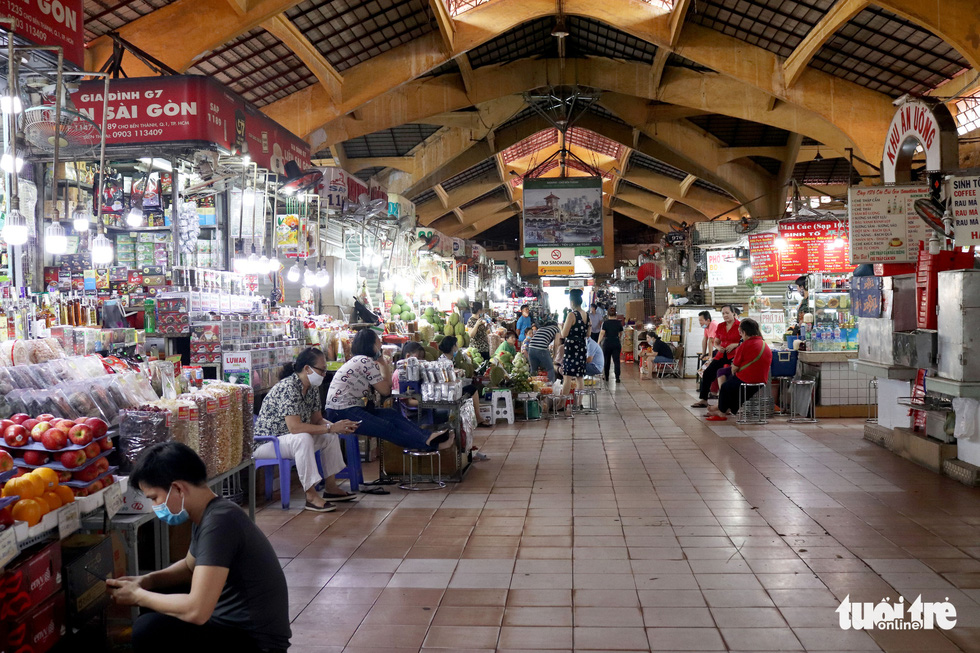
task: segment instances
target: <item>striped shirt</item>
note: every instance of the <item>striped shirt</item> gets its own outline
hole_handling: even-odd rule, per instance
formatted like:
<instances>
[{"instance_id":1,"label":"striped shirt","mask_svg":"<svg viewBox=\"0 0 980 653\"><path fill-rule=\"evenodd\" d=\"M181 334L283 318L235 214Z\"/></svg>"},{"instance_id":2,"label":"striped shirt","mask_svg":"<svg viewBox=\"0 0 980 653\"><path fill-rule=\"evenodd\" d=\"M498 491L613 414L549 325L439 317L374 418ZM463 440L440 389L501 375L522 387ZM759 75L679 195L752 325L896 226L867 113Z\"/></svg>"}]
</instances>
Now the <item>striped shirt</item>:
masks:
<instances>
[{"instance_id":1,"label":"striped shirt","mask_svg":"<svg viewBox=\"0 0 980 653\"><path fill-rule=\"evenodd\" d=\"M531 348L542 349L547 349L560 332L560 327L555 325L539 328L534 336L528 341L527 346Z\"/></svg>"}]
</instances>

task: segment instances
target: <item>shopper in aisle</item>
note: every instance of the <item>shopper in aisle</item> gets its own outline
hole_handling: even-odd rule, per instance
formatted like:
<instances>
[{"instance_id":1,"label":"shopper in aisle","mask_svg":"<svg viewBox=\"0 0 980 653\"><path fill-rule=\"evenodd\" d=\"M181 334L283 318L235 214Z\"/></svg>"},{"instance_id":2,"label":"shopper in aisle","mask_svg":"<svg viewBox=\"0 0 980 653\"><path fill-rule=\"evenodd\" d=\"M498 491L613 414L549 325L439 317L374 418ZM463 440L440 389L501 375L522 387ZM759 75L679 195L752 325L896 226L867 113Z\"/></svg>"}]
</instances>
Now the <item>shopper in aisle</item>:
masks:
<instances>
[{"instance_id":1,"label":"shopper in aisle","mask_svg":"<svg viewBox=\"0 0 980 653\"><path fill-rule=\"evenodd\" d=\"M473 314L466 323L467 332L471 340L471 345L480 353L484 360L489 360L490 356L490 346L489 342L490 330L490 320L484 313L482 302L474 301L472 305Z\"/></svg>"},{"instance_id":2,"label":"shopper in aisle","mask_svg":"<svg viewBox=\"0 0 980 653\"><path fill-rule=\"evenodd\" d=\"M768 383L772 352L762 337L758 323L754 319L748 318L741 321L739 329L743 341L735 351L731 367L732 376L720 387L718 406L709 408L706 419L710 421L727 421L726 415L736 415L741 406L740 386L744 384L759 384ZM750 400L758 390L757 386L745 389L745 399Z\"/></svg>"},{"instance_id":3,"label":"shopper in aisle","mask_svg":"<svg viewBox=\"0 0 980 653\"><path fill-rule=\"evenodd\" d=\"M607 318L603 323L600 332L600 342L604 356L604 379L608 383L611 366L615 365L615 378L618 384L621 379L621 361L623 325L617 316L617 310L610 306Z\"/></svg>"},{"instance_id":4,"label":"shopper in aisle","mask_svg":"<svg viewBox=\"0 0 980 653\"><path fill-rule=\"evenodd\" d=\"M736 308L732 305L724 305L721 310L722 316L724 321L718 325L713 342L716 352L711 362L703 372L700 385L699 401L691 407L707 407L711 384L715 381L719 370L726 366L731 364L735 350L739 345L741 337L739 329L740 323L736 316Z\"/></svg>"},{"instance_id":5,"label":"shopper in aisle","mask_svg":"<svg viewBox=\"0 0 980 653\"><path fill-rule=\"evenodd\" d=\"M713 342L718 324L718 322L713 321L709 311L705 310L698 313L698 322L704 333L701 347L700 358L705 359L714 354Z\"/></svg>"},{"instance_id":6,"label":"shopper in aisle","mask_svg":"<svg viewBox=\"0 0 980 653\"><path fill-rule=\"evenodd\" d=\"M286 365L280 380L269 392L262 403L256 427L256 435L277 436L281 457L295 459L297 472L306 496L305 509L320 512L334 511L335 507L331 502L352 500L356 495L343 491L336 482L335 475L346 467L341 451L339 438L330 434L347 434L356 432L357 424L346 419L334 424L322 419L319 388L325 378L326 362L324 354L317 348L307 348L299 355L294 363ZM276 458L273 442L264 442L255 450L254 457L258 459ZM289 492L289 479L280 479L280 492ZM323 475L318 470L315 455L319 451ZM324 490L322 497L315 489L322 479Z\"/></svg>"},{"instance_id":7,"label":"shopper in aisle","mask_svg":"<svg viewBox=\"0 0 980 653\"><path fill-rule=\"evenodd\" d=\"M589 315L589 319L591 330L590 335L592 340L597 343L599 342L599 335L606 316L606 311L597 302L593 302Z\"/></svg>"},{"instance_id":8,"label":"shopper in aisle","mask_svg":"<svg viewBox=\"0 0 980 653\"><path fill-rule=\"evenodd\" d=\"M530 335L530 331L532 327L532 320L530 316L530 308L528 304L525 304L520 307L520 315L516 323L516 328L520 342L523 348L526 338Z\"/></svg>"},{"instance_id":9,"label":"shopper in aisle","mask_svg":"<svg viewBox=\"0 0 980 653\"><path fill-rule=\"evenodd\" d=\"M549 382L554 382L555 378L554 362L550 350L561 330L559 326L553 320L537 329L533 336L528 337L525 345L527 352L531 376L536 375L539 370L545 370L548 375Z\"/></svg>"},{"instance_id":10,"label":"shopper in aisle","mask_svg":"<svg viewBox=\"0 0 980 653\"><path fill-rule=\"evenodd\" d=\"M369 400L375 391L384 396L391 395L392 366L382 353L380 336L371 329L362 329L355 337L351 346L352 356L336 374L330 386L326 403L327 417L331 420L351 420L358 423L357 433L387 440L402 448L428 451L449 448L453 443L451 430L442 430L428 434L403 416L399 410L374 407Z\"/></svg>"},{"instance_id":11,"label":"shopper in aisle","mask_svg":"<svg viewBox=\"0 0 980 653\"><path fill-rule=\"evenodd\" d=\"M568 396L573 385L579 392L583 387L583 378L585 374L587 351L586 341L589 337L589 314L583 307L582 289L572 289L569 293L569 297L571 308L563 326L561 333L564 347L563 368L563 386L562 393Z\"/></svg>"},{"instance_id":12,"label":"shopper in aisle","mask_svg":"<svg viewBox=\"0 0 980 653\"><path fill-rule=\"evenodd\" d=\"M285 652L291 636L287 583L276 553L264 534L238 505L215 495L206 483L206 465L191 448L176 442L154 444L142 454L130 476L130 485L139 489L151 501L155 515L169 525L192 522L190 548L185 558L164 569L140 576L105 580L110 596L118 604L153 610L142 614L133 625L132 642L135 653L152 653L232 651L238 653Z\"/></svg>"}]
</instances>

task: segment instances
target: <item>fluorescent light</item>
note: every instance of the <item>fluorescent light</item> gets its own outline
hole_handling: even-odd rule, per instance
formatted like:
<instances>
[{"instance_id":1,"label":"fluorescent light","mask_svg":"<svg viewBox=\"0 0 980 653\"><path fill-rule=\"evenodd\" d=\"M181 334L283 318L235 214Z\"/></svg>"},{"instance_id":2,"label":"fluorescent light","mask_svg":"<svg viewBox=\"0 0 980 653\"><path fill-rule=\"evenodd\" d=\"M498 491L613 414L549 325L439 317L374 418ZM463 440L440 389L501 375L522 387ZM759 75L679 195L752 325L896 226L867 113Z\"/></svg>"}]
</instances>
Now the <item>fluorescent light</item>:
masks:
<instances>
[{"instance_id":1,"label":"fluorescent light","mask_svg":"<svg viewBox=\"0 0 980 653\"><path fill-rule=\"evenodd\" d=\"M168 160L159 158L153 158L145 157L138 160L151 168L156 168L168 172L172 172L173 168L171 163Z\"/></svg>"},{"instance_id":2,"label":"fluorescent light","mask_svg":"<svg viewBox=\"0 0 980 653\"><path fill-rule=\"evenodd\" d=\"M0 112L7 114L17 114L21 113L23 107L20 97L17 95L9 95L0 97Z\"/></svg>"},{"instance_id":3,"label":"fluorescent light","mask_svg":"<svg viewBox=\"0 0 980 653\"><path fill-rule=\"evenodd\" d=\"M302 273L299 266L297 261L290 269L287 274L287 280L291 282L295 282L299 281Z\"/></svg>"},{"instance_id":4,"label":"fluorescent light","mask_svg":"<svg viewBox=\"0 0 980 653\"><path fill-rule=\"evenodd\" d=\"M67 237L64 229L57 221L45 228L45 249L49 254L56 255L64 255L67 251Z\"/></svg>"},{"instance_id":5,"label":"fluorescent light","mask_svg":"<svg viewBox=\"0 0 980 653\"><path fill-rule=\"evenodd\" d=\"M10 150L7 150L0 158L0 169L9 174L18 173L22 170L24 164L24 160L21 156L14 157Z\"/></svg>"},{"instance_id":6,"label":"fluorescent light","mask_svg":"<svg viewBox=\"0 0 980 653\"><path fill-rule=\"evenodd\" d=\"M1 233L4 241L10 245L22 245L27 242L29 234L29 227L25 217L18 209L12 209L8 214L3 228Z\"/></svg>"},{"instance_id":7,"label":"fluorescent light","mask_svg":"<svg viewBox=\"0 0 980 653\"><path fill-rule=\"evenodd\" d=\"M111 264L113 260L113 248L112 243L105 235L100 233L93 240L91 246L92 259L93 264L100 265Z\"/></svg>"},{"instance_id":8,"label":"fluorescent light","mask_svg":"<svg viewBox=\"0 0 980 653\"><path fill-rule=\"evenodd\" d=\"M72 214L73 228L76 233L80 233L88 231L90 227L90 218L87 210L79 206L75 208Z\"/></svg>"},{"instance_id":9,"label":"fluorescent light","mask_svg":"<svg viewBox=\"0 0 980 653\"><path fill-rule=\"evenodd\" d=\"M140 208L134 207L128 212L126 219L126 224L131 227L135 228L143 226L144 218L143 212Z\"/></svg>"}]
</instances>

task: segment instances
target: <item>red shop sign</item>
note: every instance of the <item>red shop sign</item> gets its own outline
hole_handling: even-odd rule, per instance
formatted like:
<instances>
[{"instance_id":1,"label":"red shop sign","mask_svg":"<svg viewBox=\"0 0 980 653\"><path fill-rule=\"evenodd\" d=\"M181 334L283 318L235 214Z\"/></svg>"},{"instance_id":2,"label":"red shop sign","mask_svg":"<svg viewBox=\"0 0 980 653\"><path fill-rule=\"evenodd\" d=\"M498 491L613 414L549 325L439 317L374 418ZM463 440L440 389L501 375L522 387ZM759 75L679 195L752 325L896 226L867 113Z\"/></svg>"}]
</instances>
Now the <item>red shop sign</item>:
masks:
<instances>
[{"instance_id":1,"label":"red shop sign","mask_svg":"<svg viewBox=\"0 0 980 653\"><path fill-rule=\"evenodd\" d=\"M282 174L286 160L295 160L301 168L309 167L310 151L307 143L270 119L239 96L208 77L198 76L171 76L123 79L110 81L107 127L107 145L122 145L165 143L193 143L205 146L214 145L229 153L247 152L260 167ZM104 85L102 81L82 82L72 99L79 111L97 123L101 123Z\"/></svg>"},{"instance_id":2,"label":"red shop sign","mask_svg":"<svg viewBox=\"0 0 980 653\"><path fill-rule=\"evenodd\" d=\"M848 261L848 248L846 235L842 235L844 243L840 246L834 245L840 223L835 222L814 221L779 225L779 236L783 242L777 247L775 234L753 234L749 236L750 256L754 282L792 281L803 275L814 272L829 274L848 274L855 268Z\"/></svg>"},{"instance_id":3,"label":"red shop sign","mask_svg":"<svg viewBox=\"0 0 980 653\"><path fill-rule=\"evenodd\" d=\"M84 59L83 0L0 0L0 16L13 18L16 22L13 33L38 45L63 47L65 60L74 64L80 68L84 68Z\"/></svg>"}]
</instances>

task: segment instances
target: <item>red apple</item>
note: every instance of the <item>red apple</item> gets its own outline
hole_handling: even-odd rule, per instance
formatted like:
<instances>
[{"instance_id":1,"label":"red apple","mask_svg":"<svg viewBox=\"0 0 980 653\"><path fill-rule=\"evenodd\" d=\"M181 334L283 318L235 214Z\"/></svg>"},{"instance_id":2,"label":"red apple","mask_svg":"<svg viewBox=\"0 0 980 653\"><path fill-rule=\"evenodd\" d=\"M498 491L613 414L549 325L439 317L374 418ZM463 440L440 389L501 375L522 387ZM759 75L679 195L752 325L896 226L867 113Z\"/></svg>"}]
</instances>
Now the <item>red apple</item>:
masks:
<instances>
[{"instance_id":1,"label":"red apple","mask_svg":"<svg viewBox=\"0 0 980 653\"><path fill-rule=\"evenodd\" d=\"M95 458L102 453L101 447L98 442L91 442L82 450L86 453L86 458L90 460Z\"/></svg>"},{"instance_id":2,"label":"red apple","mask_svg":"<svg viewBox=\"0 0 980 653\"><path fill-rule=\"evenodd\" d=\"M6 431L9 426L14 425L14 422L9 419L2 419L0 422L0 434Z\"/></svg>"},{"instance_id":3,"label":"red apple","mask_svg":"<svg viewBox=\"0 0 980 653\"><path fill-rule=\"evenodd\" d=\"M8 527L13 526L14 522L12 515L12 506L8 506L1 510L0 511L0 528L4 528Z\"/></svg>"},{"instance_id":4,"label":"red apple","mask_svg":"<svg viewBox=\"0 0 980 653\"><path fill-rule=\"evenodd\" d=\"M36 466L44 465L49 459L49 455L46 453L34 450L24 451L24 462L29 465Z\"/></svg>"},{"instance_id":5,"label":"red apple","mask_svg":"<svg viewBox=\"0 0 980 653\"><path fill-rule=\"evenodd\" d=\"M50 414L42 414L37 416L37 421L49 422L54 419L56 417Z\"/></svg>"},{"instance_id":6,"label":"red apple","mask_svg":"<svg viewBox=\"0 0 980 653\"><path fill-rule=\"evenodd\" d=\"M28 432L24 427L19 424L15 424L8 427L4 432L4 440L8 446L17 447L22 447L27 445L30 441L30 437Z\"/></svg>"},{"instance_id":7,"label":"red apple","mask_svg":"<svg viewBox=\"0 0 980 653\"><path fill-rule=\"evenodd\" d=\"M52 425L47 422L38 422L31 430L31 438L36 442L41 442L41 436L47 431L52 428Z\"/></svg>"},{"instance_id":8,"label":"red apple","mask_svg":"<svg viewBox=\"0 0 980 653\"><path fill-rule=\"evenodd\" d=\"M100 475L106 473L109 469L110 466L107 458L100 458L93 464L98 470Z\"/></svg>"},{"instance_id":9,"label":"red apple","mask_svg":"<svg viewBox=\"0 0 980 653\"><path fill-rule=\"evenodd\" d=\"M52 451L63 449L69 444L68 438L66 433L60 429L54 428L44 432L41 437L41 443L45 449Z\"/></svg>"},{"instance_id":10,"label":"red apple","mask_svg":"<svg viewBox=\"0 0 980 653\"><path fill-rule=\"evenodd\" d=\"M102 479L101 480L103 487L107 487L111 485L115 482L113 475L109 475Z\"/></svg>"},{"instance_id":11,"label":"red apple","mask_svg":"<svg viewBox=\"0 0 980 653\"><path fill-rule=\"evenodd\" d=\"M64 483L72 480L71 472L67 471L57 471L59 483Z\"/></svg>"},{"instance_id":12,"label":"red apple","mask_svg":"<svg viewBox=\"0 0 980 653\"><path fill-rule=\"evenodd\" d=\"M89 493L88 489L84 488L72 488L73 494L74 492L75 497L86 497Z\"/></svg>"},{"instance_id":13,"label":"red apple","mask_svg":"<svg viewBox=\"0 0 980 653\"><path fill-rule=\"evenodd\" d=\"M105 437L97 441L100 445L102 451L109 451L113 449L113 444L112 439L108 437Z\"/></svg>"},{"instance_id":14,"label":"red apple","mask_svg":"<svg viewBox=\"0 0 980 653\"><path fill-rule=\"evenodd\" d=\"M8 472L13 469L13 458L8 452L4 450L0 450L0 473Z\"/></svg>"},{"instance_id":15,"label":"red apple","mask_svg":"<svg viewBox=\"0 0 980 653\"><path fill-rule=\"evenodd\" d=\"M92 417L85 420L85 424L89 426L92 430L94 438L100 438L106 435L109 426L101 419Z\"/></svg>"},{"instance_id":16,"label":"red apple","mask_svg":"<svg viewBox=\"0 0 980 653\"><path fill-rule=\"evenodd\" d=\"M16 424L21 424L25 421L32 418L28 415L23 413L18 413L11 416L10 419L12 421Z\"/></svg>"},{"instance_id":17,"label":"red apple","mask_svg":"<svg viewBox=\"0 0 980 653\"><path fill-rule=\"evenodd\" d=\"M101 480L95 481L87 488L90 494L95 493L103 489L104 485Z\"/></svg>"},{"instance_id":18,"label":"red apple","mask_svg":"<svg viewBox=\"0 0 980 653\"><path fill-rule=\"evenodd\" d=\"M35 425L39 423L39 420L32 418L25 421L22 425L30 432Z\"/></svg>"},{"instance_id":19,"label":"red apple","mask_svg":"<svg viewBox=\"0 0 980 653\"><path fill-rule=\"evenodd\" d=\"M73 444L80 445L87 445L93 441L93 431L87 424L75 424L68 432L68 437Z\"/></svg>"},{"instance_id":20,"label":"red apple","mask_svg":"<svg viewBox=\"0 0 980 653\"><path fill-rule=\"evenodd\" d=\"M85 452L82 450L75 450L62 453L59 458L59 460L66 469L73 469L81 466L86 462L87 458Z\"/></svg>"},{"instance_id":21,"label":"red apple","mask_svg":"<svg viewBox=\"0 0 980 653\"><path fill-rule=\"evenodd\" d=\"M46 421L52 426L56 426L63 421L66 421L61 418L53 418L49 420Z\"/></svg>"},{"instance_id":22,"label":"red apple","mask_svg":"<svg viewBox=\"0 0 980 653\"><path fill-rule=\"evenodd\" d=\"M91 464L82 469L74 472L73 473L73 480L88 482L95 480L100 474L97 465Z\"/></svg>"}]
</instances>

